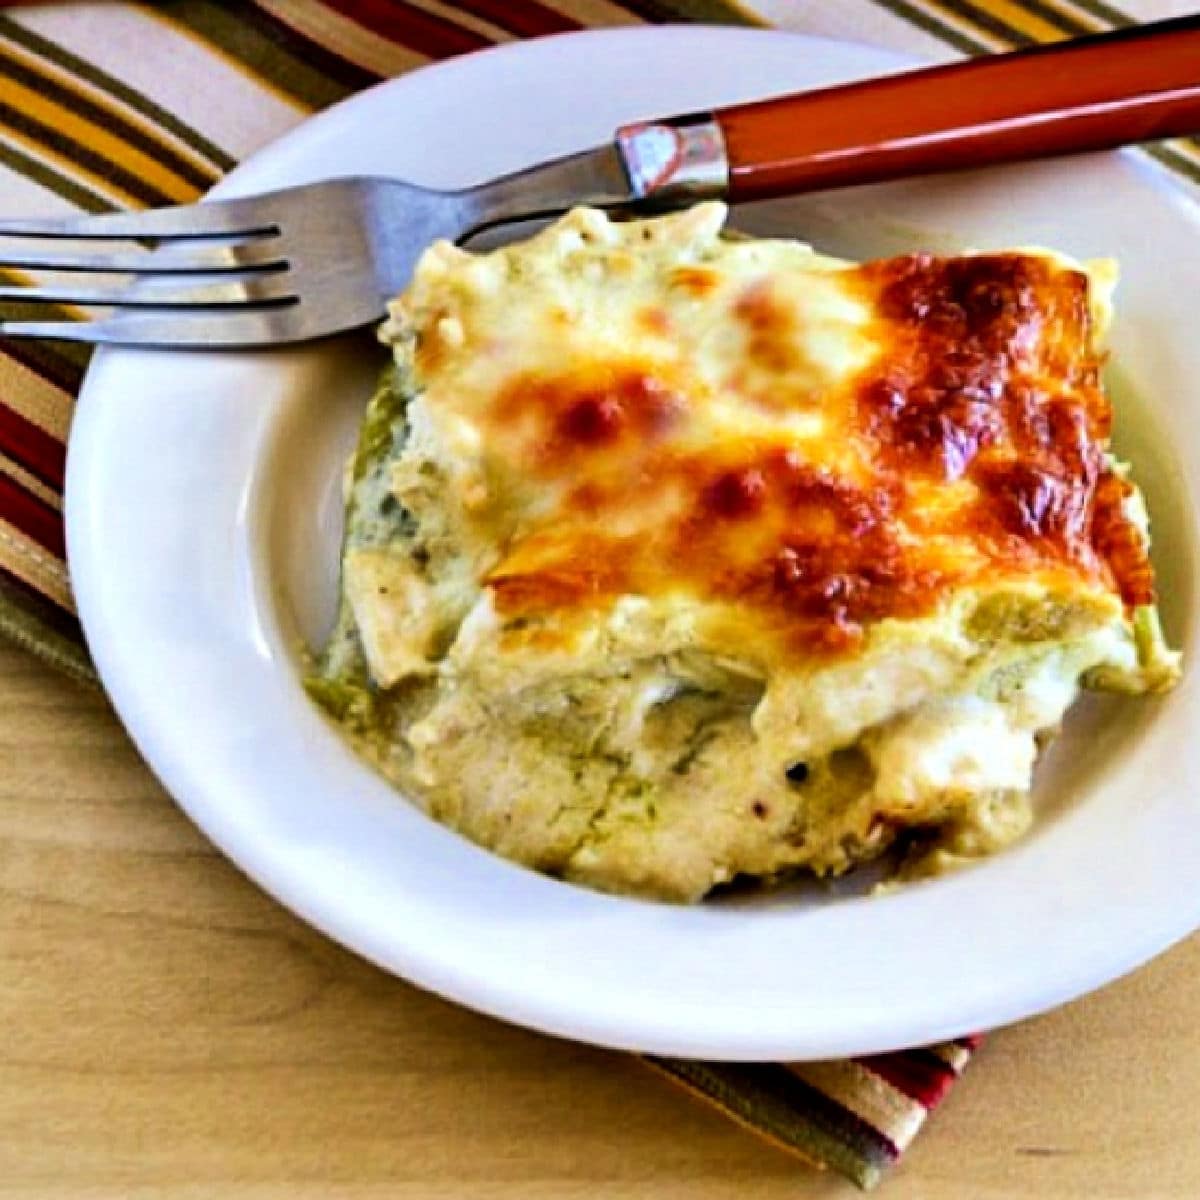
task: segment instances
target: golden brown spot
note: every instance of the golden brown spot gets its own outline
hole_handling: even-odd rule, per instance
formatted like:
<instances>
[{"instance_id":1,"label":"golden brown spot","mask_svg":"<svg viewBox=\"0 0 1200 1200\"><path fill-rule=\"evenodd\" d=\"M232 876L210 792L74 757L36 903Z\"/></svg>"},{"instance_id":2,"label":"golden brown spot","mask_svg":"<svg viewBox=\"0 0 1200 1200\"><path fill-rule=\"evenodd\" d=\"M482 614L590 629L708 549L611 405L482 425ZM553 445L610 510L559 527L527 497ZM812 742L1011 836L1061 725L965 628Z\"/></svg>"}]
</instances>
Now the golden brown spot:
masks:
<instances>
[{"instance_id":1,"label":"golden brown spot","mask_svg":"<svg viewBox=\"0 0 1200 1200\"><path fill-rule=\"evenodd\" d=\"M769 280L763 280L749 286L736 301L733 310L734 316L746 326L747 336L746 354L749 360L760 368L773 373L782 374L794 369L799 364L797 321L793 308L775 296Z\"/></svg>"},{"instance_id":2,"label":"golden brown spot","mask_svg":"<svg viewBox=\"0 0 1200 1200\"><path fill-rule=\"evenodd\" d=\"M427 377L431 377L437 373L447 357L450 348L441 332L440 325L449 316L447 308L441 307L436 310L422 328L415 350L415 362L419 371Z\"/></svg>"},{"instance_id":3,"label":"golden brown spot","mask_svg":"<svg viewBox=\"0 0 1200 1200\"><path fill-rule=\"evenodd\" d=\"M511 553L488 574L484 581L494 590L496 610L505 618L604 602L627 588L628 575L624 567L629 557L620 543L596 534L583 541L576 535L558 536L541 541L536 534L514 547Z\"/></svg>"},{"instance_id":4,"label":"golden brown spot","mask_svg":"<svg viewBox=\"0 0 1200 1200\"><path fill-rule=\"evenodd\" d=\"M587 445L610 442L618 438L627 419L626 411L617 395L598 392L583 394L560 413L556 430L565 441Z\"/></svg>"},{"instance_id":5,"label":"golden brown spot","mask_svg":"<svg viewBox=\"0 0 1200 1200\"><path fill-rule=\"evenodd\" d=\"M1132 489L1131 485L1107 470L1099 481L1096 491L1092 527L1092 543L1096 551L1109 566L1117 583L1123 602L1131 608L1154 603L1155 598L1155 583L1153 569L1148 559L1140 532L1124 513L1124 502Z\"/></svg>"},{"instance_id":6,"label":"golden brown spot","mask_svg":"<svg viewBox=\"0 0 1200 1200\"><path fill-rule=\"evenodd\" d=\"M708 508L718 516L729 518L749 517L761 510L765 498L767 486L762 471L755 467L721 473L705 490L705 501Z\"/></svg>"},{"instance_id":7,"label":"golden brown spot","mask_svg":"<svg viewBox=\"0 0 1200 1200\"><path fill-rule=\"evenodd\" d=\"M1087 506L1091 496L1073 480L1064 478L1028 462L1009 460L983 463L975 474L984 501L1005 531L1027 542L1036 541L1064 546L1079 541L1086 531Z\"/></svg>"},{"instance_id":8,"label":"golden brown spot","mask_svg":"<svg viewBox=\"0 0 1200 1200\"><path fill-rule=\"evenodd\" d=\"M562 376L525 371L510 379L493 402L490 416L497 437L517 437L540 461L541 474L555 474L567 462L577 462L580 456L628 445L641 446L664 436L683 416L685 399L654 373L628 364L599 364Z\"/></svg>"},{"instance_id":9,"label":"golden brown spot","mask_svg":"<svg viewBox=\"0 0 1200 1200\"><path fill-rule=\"evenodd\" d=\"M1086 277L1044 258L1014 254L993 254L947 259L921 255L869 264L860 274L882 318L880 336L887 348L878 367L865 372L857 387L857 424L873 445L875 469L921 474L943 482L964 478L976 486L975 500L949 517L948 531L990 538L995 561L1069 563L1091 579L1107 584L1112 578L1127 603L1150 592L1151 570L1141 538L1114 499L1119 489L1103 458L1112 414L1100 387L1099 363L1093 349Z\"/></svg>"},{"instance_id":10,"label":"golden brown spot","mask_svg":"<svg viewBox=\"0 0 1200 1200\"><path fill-rule=\"evenodd\" d=\"M639 310L637 317L637 321L642 330L656 336L664 337L670 334L672 329L671 320L666 310L658 306L646 306Z\"/></svg>"},{"instance_id":11,"label":"golden brown spot","mask_svg":"<svg viewBox=\"0 0 1200 1200\"><path fill-rule=\"evenodd\" d=\"M721 281L721 274L714 269L693 265L675 267L670 273L669 280L671 286L683 291L693 298L699 300L707 298L717 289Z\"/></svg>"}]
</instances>

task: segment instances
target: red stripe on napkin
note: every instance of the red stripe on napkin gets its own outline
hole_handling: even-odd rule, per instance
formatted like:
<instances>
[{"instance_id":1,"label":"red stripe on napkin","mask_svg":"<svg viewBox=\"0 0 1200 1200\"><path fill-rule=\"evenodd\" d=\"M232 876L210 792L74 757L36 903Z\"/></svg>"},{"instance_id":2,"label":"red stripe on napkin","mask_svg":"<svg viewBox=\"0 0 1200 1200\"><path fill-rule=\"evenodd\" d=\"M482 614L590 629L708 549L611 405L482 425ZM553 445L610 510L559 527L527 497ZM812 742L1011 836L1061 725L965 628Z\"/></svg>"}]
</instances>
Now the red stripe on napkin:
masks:
<instances>
[{"instance_id":1,"label":"red stripe on napkin","mask_svg":"<svg viewBox=\"0 0 1200 1200\"><path fill-rule=\"evenodd\" d=\"M65 464L65 445L0 400L0 451L42 482L59 491L63 488Z\"/></svg>"},{"instance_id":2,"label":"red stripe on napkin","mask_svg":"<svg viewBox=\"0 0 1200 1200\"><path fill-rule=\"evenodd\" d=\"M65 539L61 516L55 509L23 488L7 475L0 473L0 513L7 522L51 554L59 558L65 557Z\"/></svg>"},{"instance_id":3,"label":"red stripe on napkin","mask_svg":"<svg viewBox=\"0 0 1200 1200\"><path fill-rule=\"evenodd\" d=\"M432 58L443 58L492 46L493 42L475 31L410 5L383 0L342 0L335 6L338 13L380 36Z\"/></svg>"}]
</instances>

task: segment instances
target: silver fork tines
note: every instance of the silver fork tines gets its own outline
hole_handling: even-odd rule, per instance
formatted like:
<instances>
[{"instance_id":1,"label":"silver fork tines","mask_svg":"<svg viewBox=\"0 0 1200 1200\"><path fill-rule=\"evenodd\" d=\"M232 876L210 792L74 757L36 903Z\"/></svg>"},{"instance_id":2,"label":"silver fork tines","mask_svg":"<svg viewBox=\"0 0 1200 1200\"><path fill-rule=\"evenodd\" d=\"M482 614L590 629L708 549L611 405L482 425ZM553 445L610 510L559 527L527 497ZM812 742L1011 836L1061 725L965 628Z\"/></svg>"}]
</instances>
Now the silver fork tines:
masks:
<instances>
[{"instance_id":1,"label":"silver fork tines","mask_svg":"<svg viewBox=\"0 0 1200 1200\"><path fill-rule=\"evenodd\" d=\"M368 325L383 316L386 300L404 287L421 252L437 238L460 238L477 229L534 214L553 213L577 202L619 205L630 199L624 174L612 147L603 147L457 192L438 192L391 179L367 178L334 179L245 198L142 212L69 217L61 220L0 220L0 267L34 275L27 286L15 279L0 288L0 302L10 305L54 303L83 308L66 320L0 320L0 335L154 346L253 346L298 342Z\"/></svg>"},{"instance_id":2,"label":"silver fork tines","mask_svg":"<svg viewBox=\"0 0 1200 1200\"><path fill-rule=\"evenodd\" d=\"M368 243L361 233L364 221L360 181L340 180L243 199L140 212L68 217L60 220L0 220L0 268L21 273L0 285L0 301L14 320L0 320L0 335L156 346L249 346L301 340L366 323L381 314L384 296L376 285ZM46 320L30 320L20 307L44 304L67 305L68 311Z\"/></svg>"},{"instance_id":3,"label":"silver fork tines","mask_svg":"<svg viewBox=\"0 0 1200 1200\"><path fill-rule=\"evenodd\" d=\"M276 223L265 219L262 211L255 200L234 200L192 205L183 205L136 212L119 212L58 218L0 220L0 237L24 237L86 239L183 239L220 237L244 237L279 233Z\"/></svg>"},{"instance_id":4,"label":"silver fork tines","mask_svg":"<svg viewBox=\"0 0 1200 1200\"><path fill-rule=\"evenodd\" d=\"M177 316L138 312L104 319L71 321L26 321L0 322L0 335L87 342L93 344L135 345L151 347L217 348L271 345L289 340L279 335L278 309L239 309L235 315L217 310L190 315L185 320Z\"/></svg>"},{"instance_id":5,"label":"silver fork tines","mask_svg":"<svg viewBox=\"0 0 1200 1200\"><path fill-rule=\"evenodd\" d=\"M216 246L212 245L125 250L113 253L84 250L69 251L12 249L0 245L0 270L9 269L90 273L187 274L252 270L281 270L287 265L278 247L268 240Z\"/></svg>"},{"instance_id":6,"label":"silver fork tines","mask_svg":"<svg viewBox=\"0 0 1200 1200\"><path fill-rule=\"evenodd\" d=\"M243 344L247 337L268 341L273 335L271 310L299 303L275 225L249 204L238 201L132 213L117 213L57 220L11 220L0 222L0 269L51 275L27 284L0 284L0 303L65 305L144 311L96 319L0 321L0 334L85 341L185 345ZM185 326L171 314L193 316ZM61 278L65 274L87 276L85 281ZM36 244L48 240L51 249Z\"/></svg>"},{"instance_id":7,"label":"silver fork tines","mask_svg":"<svg viewBox=\"0 0 1200 1200\"><path fill-rule=\"evenodd\" d=\"M154 308L217 307L234 305L277 304L296 300L292 289L279 276L267 275L234 282L187 284L181 286L155 278L110 286L66 285L42 286L0 285L0 301L23 303L48 303L87 306Z\"/></svg>"},{"instance_id":8,"label":"silver fork tines","mask_svg":"<svg viewBox=\"0 0 1200 1200\"><path fill-rule=\"evenodd\" d=\"M237 202L130 214L120 213L76 218L1 222L0 269L87 276L87 281L63 280L0 285L0 302L164 311L165 318L35 321L0 321L0 331L8 336L54 337L91 341L121 341L124 335L167 337L174 345L180 342L174 324L167 326L171 312L238 310L237 330L246 328L243 318L265 309L298 303L287 273L287 262L278 243L279 228L245 212L246 204ZM204 313L194 336L211 339L228 333L223 322ZM34 240L90 243L48 250L29 243ZM127 246L134 237L154 245Z\"/></svg>"}]
</instances>

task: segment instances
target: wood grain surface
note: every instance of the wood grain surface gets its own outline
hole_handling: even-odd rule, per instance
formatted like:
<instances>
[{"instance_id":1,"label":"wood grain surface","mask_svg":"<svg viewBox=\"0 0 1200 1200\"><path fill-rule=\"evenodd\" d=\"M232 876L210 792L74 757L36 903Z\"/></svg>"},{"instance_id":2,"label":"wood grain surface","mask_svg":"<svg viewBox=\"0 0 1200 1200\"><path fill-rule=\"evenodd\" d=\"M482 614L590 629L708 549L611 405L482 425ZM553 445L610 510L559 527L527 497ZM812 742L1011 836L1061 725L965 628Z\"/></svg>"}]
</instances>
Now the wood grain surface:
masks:
<instances>
[{"instance_id":1,"label":"wood grain surface","mask_svg":"<svg viewBox=\"0 0 1200 1200\"><path fill-rule=\"evenodd\" d=\"M629 1059L512 1029L434 999L372 968L305 927L226 863L174 807L136 755L104 702L12 648L0 647L0 1196L34 1199L336 1197L412 1200L565 1200L852 1197L856 1190L770 1149ZM1005 1200L1035 1196L1061 1200L1192 1200L1200 1194L1200 942L1194 938L1127 980L1068 1008L994 1035L881 1193L888 1200Z\"/></svg>"}]
</instances>

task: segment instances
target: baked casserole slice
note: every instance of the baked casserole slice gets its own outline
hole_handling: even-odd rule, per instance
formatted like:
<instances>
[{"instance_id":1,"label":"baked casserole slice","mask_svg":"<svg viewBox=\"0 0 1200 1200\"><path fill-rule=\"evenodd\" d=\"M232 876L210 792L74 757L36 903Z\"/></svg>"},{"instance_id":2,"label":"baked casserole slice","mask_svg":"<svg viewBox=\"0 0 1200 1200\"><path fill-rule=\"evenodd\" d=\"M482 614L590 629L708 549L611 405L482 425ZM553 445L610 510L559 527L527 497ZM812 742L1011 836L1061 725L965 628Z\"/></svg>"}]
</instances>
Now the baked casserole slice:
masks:
<instances>
[{"instance_id":1,"label":"baked casserole slice","mask_svg":"<svg viewBox=\"0 0 1200 1200\"><path fill-rule=\"evenodd\" d=\"M722 204L616 224L596 210L577 209L525 242L477 255L440 242L428 250L381 332L395 359L370 405L350 470L340 618L308 687L369 758L434 817L493 850L544 872L609 890L688 902L735 878L841 873L903 839L922 847L921 870L991 853L1028 828L1034 760L1082 686L1140 694L1168 689L1180 670L1158 627L1144 507L1126 469L1109 454L1110 409L1099 375L1115 269L1039 250L843 263L794 242L726 238Z\"/></svg>"}]
</instances>

